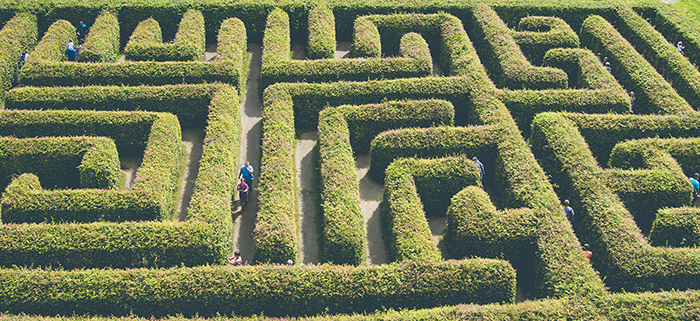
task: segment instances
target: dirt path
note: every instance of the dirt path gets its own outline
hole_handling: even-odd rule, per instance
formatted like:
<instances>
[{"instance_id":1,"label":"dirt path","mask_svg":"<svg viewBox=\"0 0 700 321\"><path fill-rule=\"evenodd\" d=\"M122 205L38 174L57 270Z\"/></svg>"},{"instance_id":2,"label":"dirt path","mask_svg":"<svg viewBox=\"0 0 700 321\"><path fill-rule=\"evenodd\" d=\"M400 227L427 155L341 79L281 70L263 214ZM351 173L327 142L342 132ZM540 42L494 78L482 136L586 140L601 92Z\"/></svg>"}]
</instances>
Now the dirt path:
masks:
<instances>
[{"instance_id":1,"label":"dirt path","mask_svg":"<svg viewBox=\"0 0 700 321\"><path fill-rule=\"evenodd\" d=\"M252 263L253 243L253 231L257 214L257 181L259 173L261 152L262 108L262 103L258 94L258 80L260 72L262 51L260 45L254 44L249 44L250 62L249 72L245 95L240 108L242 128L241 137L241 146L239 154L239 167L247 161L254 167L255 177L253 184L253 189L249 197L249 203L242 212L238 212L235 216L235 221L233 250L239 250L243 261L247 264Z\"/></svg>"},{"instance_id":2,"label":"dirt path","mask_svg":"<svg viewBox=\"0 0 700 321\"><path fill-rule=\"evenodd\" d=\"M318 235L316 221L319 214L317 204L314 203L318 198L313 194L319 191L313 185L314 167L312 153L313 148L317 141L319 134L315 131L301 133L296 150L296 165L298 189L297 193L299 208L299 229L300 250L299 261L305 264L319 264Z\"/></svg>"},{"instance_id":3,"label":"dirt path","mask_svg":"<svg viewBox=\"0 0 700 321\"><path fill-rule=\"evenodd\" d=\"M365 229L367 240L367 258L368 264L386 264L388 261L382 238L379 204L381 203L383 196L383 186L370 179L367 175L369 169L370 161L369 154L355 157L356 165L356 171L359 182L359 192L362 212L365 219Z\"/></svg>"},{"instance_id":4,"label":"dirt path","mask_svg":"<svg viewBox=\"0 0 700 321\"><path fill-rule=\"evenodd\" d=\"M194 189L194 184L198 176L199 168L199 163L202 155L204 134L201 130L184 130L182 133L183 144L187 155L185 167L182 174L177 207L177 216L179 221L185 221L188 214L188 209Z\"/></svg>"}]
</instances>

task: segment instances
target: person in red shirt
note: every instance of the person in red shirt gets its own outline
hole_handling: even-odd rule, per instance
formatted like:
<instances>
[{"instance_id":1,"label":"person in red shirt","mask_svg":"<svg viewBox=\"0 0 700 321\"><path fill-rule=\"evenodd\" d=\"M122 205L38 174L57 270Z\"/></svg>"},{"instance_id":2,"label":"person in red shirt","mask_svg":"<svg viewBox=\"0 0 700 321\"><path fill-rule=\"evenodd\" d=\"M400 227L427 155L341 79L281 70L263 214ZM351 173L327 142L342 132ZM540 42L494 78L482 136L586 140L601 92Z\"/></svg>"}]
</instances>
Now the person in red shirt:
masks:
<instances>
[{"instance_id":1,"label":"person in red shirt","mask_svg":"<svg viewBox=\"0 0 700 321\"><path fill-rule=\"evenodd\" d=\"M583 251L590 264L590 260L593 254L590 250L589 245L590 244L584 244L583 247Z\"/></svg>"}]
</instances>

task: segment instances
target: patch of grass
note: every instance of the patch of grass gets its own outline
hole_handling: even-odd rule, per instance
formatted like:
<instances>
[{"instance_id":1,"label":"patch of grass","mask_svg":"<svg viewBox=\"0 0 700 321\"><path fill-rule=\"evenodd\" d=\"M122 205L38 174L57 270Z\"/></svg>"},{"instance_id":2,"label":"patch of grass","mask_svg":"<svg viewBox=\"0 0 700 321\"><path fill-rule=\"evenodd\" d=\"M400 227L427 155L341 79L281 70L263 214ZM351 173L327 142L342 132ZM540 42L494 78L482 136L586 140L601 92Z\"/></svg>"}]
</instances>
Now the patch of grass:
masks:
<instances>
[{"instance_id":1,"label":"patch of grass","mask_svg":"<svg viewBox=\"0 0 700 321\"><path fill-rule=\"evenodd\" d=\"M689 16L693 18L698 21L700 21L700 0L682 0L674 2L674 5L678 8L682 10Z\"/></svg>"}]
</instances>

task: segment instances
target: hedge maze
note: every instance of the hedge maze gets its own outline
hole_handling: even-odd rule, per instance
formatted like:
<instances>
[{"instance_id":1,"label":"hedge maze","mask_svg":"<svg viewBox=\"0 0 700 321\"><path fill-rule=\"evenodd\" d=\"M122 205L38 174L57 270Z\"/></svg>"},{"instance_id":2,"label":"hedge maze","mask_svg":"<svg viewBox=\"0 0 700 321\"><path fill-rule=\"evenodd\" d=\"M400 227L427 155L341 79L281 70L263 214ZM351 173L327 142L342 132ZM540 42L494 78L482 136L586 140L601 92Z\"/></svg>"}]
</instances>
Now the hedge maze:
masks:
<instances>
[{"instance_id":1,"label":"hedge maze","mask_svg":"<svg viewBox=\"0 0 700 321\"><path fill-rule=\"evenodd\" d=\"M244 316L351 318L337 313L360 313L356 319L691 319L700 318L700 210L694 207L689 176L700 171L700 25L666 4L584 0L578 3L471 1L388 4L384 2L235 2L190 0L185 2L67 4L56 2L0 3L0 73L4 110L0 110L0 312L15 314L153 317ZM246 148L241 121L243 98L258 95L262 102L262 133L253 242L253 263L242 267L229 267L223 259L233 251L239 149ZM301 257L296 150L300 131L318 131L312 168L316 173L319 264L284 266ZM370 154L369 178L384 186L379 215L388 264L368 263L368 238L355 157ZM184 164L183 129L204 132L203 149L186 219L179 221L176 207ZM64 51L79 19L85 20L90 30L77 62L68 62ZM140 159L133 186L123 183L122 159ZM252 68L248 44L263 44L260 68ZM436 244L428 219L444 218L447 226ZM568 198L577 213L572 223L565 218L561 203ZM352 43L348 58L335 58L339 41ZM292 59L292 43L303 43L305 59ZM259 92L247 92L249 75L258 79ZM586 242L594 253L589 263L580 247ZM211 44L216 44L216 58L204 59ZM29 51L30 60L21 66L19 56ZM486 165L483 176L472 157ZM684 54L675 49L679 40L686 45Z\"/></svg>"}]
</instances>

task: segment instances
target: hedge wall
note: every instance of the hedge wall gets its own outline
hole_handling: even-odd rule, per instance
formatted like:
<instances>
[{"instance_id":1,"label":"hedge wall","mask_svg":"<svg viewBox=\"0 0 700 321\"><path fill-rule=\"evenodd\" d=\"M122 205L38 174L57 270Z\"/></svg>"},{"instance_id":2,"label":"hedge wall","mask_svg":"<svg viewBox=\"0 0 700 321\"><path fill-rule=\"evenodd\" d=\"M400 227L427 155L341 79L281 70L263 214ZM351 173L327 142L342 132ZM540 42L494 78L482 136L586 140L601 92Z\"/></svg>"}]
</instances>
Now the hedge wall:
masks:
<instances>
[{"instance_id":1,"label":"hedge wall","mask_svg":"<svg viewBox=\"0 0 700 321\"><path fill-rule=\"evenodd\" d=\"M29 266L60 269L101 268L121 269L126 268L152 267L193 266L222 261L223 252L211 244L212 226L201 222L191 221L186 223L163 222L133 222L117 223L101 222L85 224L6 224L0 225L0 264L5 267L20 266ZM129 210L128 215L135 215Z\"/></svg>"},{"instance_id":2,"label":"hedge wall","mask_svg":"<svg viewBox=\"0 0 700 321\"><path fill-rule=\"evenodd\" d=\"M244 26L240 23L227 23L226 27L220 30L225 33L219 36L228 41L221 44L222 52L218 53L222 59L207 63L190 61L184 62L169 61L165 62L148 61L144 62L100 63L72 63L62 62L65 58L64 48L65 44L74 31L73 26L63 20L47 32L33 54L42 53L37 60L32 56L31 63L22 68L19 78L21 85L40 86L71 86L116 85L136 86L141 85L159 85L185 83L203 83L224 82L243 88L244 80L247 74L247 43L243 41L245 34ZM239 47L232 48L226 45L231 44Z\"/></svg>"},{"instance_id":3,"label":"hedge wall","mask_svg":"<svg viewBox=\"0 0 700 321\"><path fill-rule=\"evenodd\" d=\"M700 284L700 253L696 250L661 248L653 248L648 244L623 203L614 194L573 121L562 114L552 113L542 113L535 118L531 140L534 151L544 168L547 168L552 180L560 189L559 195L569 198L577 212L576 232L580 239L590 245L594 254L591 262L606 280L606 285L615 290L636 291L647 290L697 288ZM658 118L649 116L646 120L652 123ZM657 126L663 124L662 120L657 122Z\"/></svg>"},{"instance_id":4,"label":"hedge wall","mask_svg":"<svg viewBox=\"0 0 700 321\"><path fill-rule=\"evenodd\" d=\"M448 258L462 258L475 256L494 257L505 256L518 261L528 252L527 246L534 243L539 221L535 213L530 209L526 208L497 211L488 194L478 186L468 186L452 197L451 204L447 211L447 228L443 242Z\"/></svg>"},{"instance_id":5,"label":"hedge wall","mask_svg":"<svg viewBox=\"0 0 700 321\"><path fill-rule=\"evenodd\" d=\"M674 113L692 111L692 107L680 96L676 92L671 86L635 49L613 26L600 16L591 16L585 20L580 33L581 44L610 58L612 73L623 86L635 92L636 96L635 107L635 113L649 114L654 113Z\"/></svg>"},{"instance_id":6,"label":"hedge wall","mask_svg":"<svg viewBox=\"0 0 700 321\"><path fill-rule=\"evenodd\" d=\"M116 12L110 11L105 11L99 15L91 27L87 37L83 48L80 53L79 61L92 62L111 63L116 62L120 54L120 27Z\"/></svg>"},{"instance_id":7,"label":"hedge wall","mask_svg":"<svg viewBox=\"0 0 700 321\"><path fill-rule=\"evenodd\" d=\"M697 69L684 55L677 51L675 45L670 43L648 22L628 7L619 7L616 12L618 17L616 28L624 38L628 40L641 55L673 86L677 93L696 109L700 109L700 75Z\"/></svg>"},{"instance_id":8,"label":"hedge wall","mask_svg":"<svg viewBox=\"0 0 700 321\"><path fill-rule=\"evenodd\" d=\"M2 201L2 216L3 223L51 223L70 222L85 223L102 221L111 222L136 221L147 221L160 219L163 214L162 204L154 197L143 192L135 192L99 189L71 189L45 190L41 188L39 178L33 174L22 174L10 183L3 194Z\"/></svg>"},{"instance_id":9,"label":"hedge wall","mask_svg":"<svg viewBox=\"0 0 700 321\"><path fill-rule=\"evenodd\" d=\"M199 171L188 210L188 221L209 223L210 231L215 235L207 240L207 244L216 249L219 255L217 260L221 261L224 254L230 254L233 242L233 220L231 214L231 205L235 192L238 170L238 152L240 147L241 125L239 108L240 100L235 88L228 86L220 86L211 98L208 110L208 116L202 155L199 162Z\"/></svg>"},{"instance_id":10,"label":"hedge wall","mask_svg":"<svg viewBox=\"0 0 700 321\"><path fill-rule=\"evenodd\" d=\"M142 150L142 162L132 190L133 193L142 195L142 197L129 196L133 203L145 197L148 203L155 204L144 206L156 211L154 217L169 218L172 210L175 186L178 179L182 152L180 126L175 116L163 113L127 112L94 112L52 111L45 112L27 111L9 111L0 113L0 135L23 137L81 135L113 137L118 150L126 149L124 156ZM37 202L28 197L27 201ZM75 191L79 194L87 192ZM55 191L48 191L49 195ZM133 122L137 125L132 127Z\"/></svg>"},{"instance_id":11,"label":"hedge wall","mask_svg":"<svg viewBox=\"0 0 700 321\"><path fill-rule=\"evenodd\" d=\"M700 242L700 209L693 207L683 207L679 208L666 208L658 211L649 235L649 239L652 244L657 246L686 247L696 247Z\"/></svg>"},{"instance_id":12,"label":"hedge wall","mask_svg":"<svg viewBox=\"0 0 700 321\"><path fill-rule=\"evenodd\" d=\"M357 106L345 105L334 108L327 108L319 114L319 149L321 165L321 199L323 210L321 245L321 257L324 262L359 264L365 260L365 245L364 218L360 210L359 187L356 175L353 154L366 154L369 150L370 140L380 132L389 129L403 127L426 127L434 125L449 125L453 123L454 109L450 103L442 100L430 100L426 101L396 101L379 104Z\"/></svg>"},{"instance_id":13,"label":"hedge wall","mask_svg":"<svg viewBox=\"0 0 700 321\"><path fill-rule=\"evenodd\" d=\"M41 177L45 188L82 188L119 189L118 185L122 176L117 148L112 140L104 137L48 137L19 139L11 137L0 137L0 187L5 188L10 181L12 176L23 173L34 173Z\"/></svg>"},{"instance_id":14,"label":"hedge wall","mask_svg":"<svg viewBox=\"0 0 700 321\"><path fill-rule=\"evenodd\" d=\"M533 66L527 60L520 48L513 38L511 31L492 8L486 5L478 5L473 8L474 34L471 38L475 40L483 52L481 56L486 58L484 63L491 77L498 87L512 89L542 89L567 88L567 75L562 71L554 68Z\"/></svg>"},{"instance_id":15,"label":"hedge wall","mask_svg":"<svg viewBox=\"0 0 700 321\"><path fill-rule=\"evenodd\" d=\"M327 313L369 312L389 308L420 308L471 302L476 303L513 302L515 295L515 271L506 261L475 259L462 261L449 261L437 263L412 263L356 267L323 265L298 267L276 266L246 267L238 268L205 266L189 268L112 270L49 271L30 269L0 269L0 279L4 285L1 294L0 309L12 313L29 312L52 315L80 314L160 316L177 314L190 317L195 315L208 316L219 314L240 316L263 313L268 316L294 316ZM74 280L66 284L66 278Z\"/></svg>"},{"instance_id":16,"label":"hedge wall","mask_svg":"<svg viewBox=\"0 0 700 321\"><path fill-rule=\"evenodd\" d=\"M200 85L175 85L153 86L99 86L77 87L18 87L7 92L5 96L6 108L13 109L50 110L64 109L77 110L126 110L146 110L154 112L167 112L177 115L180 122L184 128L203 128L206 124L208 111L207 106L215 92L225 86L221 85L198 84Z\"/></svg>"},{"instance_id":17,"label":"hedge wall","mask_svg":"<svg viewBox=\"0 0 700 321\"><path fill-rule=\"evenodd\" d=\"M308 33L307 56L311 59L335 59L336 43L335 20L333 12L327 5L319 5L309 10L308 25Z\"/></svg>"},{"instance_id":18,"label":"hedge wall","mask_svg":"<svg viewBox=\"0 0 700 321\"><path fill-rule=\"evenodd\" d=\"M331 60L327 59L313 61L309 60L291 60L289 18L286 12L278 9L270 14L263 43L263 54L260 81L262 89L276 82L328 82L341 80L348 81L359 81L371 79L385 79L428 76L432 73L432 61L429 49L424 39L415 34L408 34L401 37L401 46L398 58L350 59Z\"/></svg>"},{"instance_id":19,"label":"hedge wall","mask_svg":"<svg viewBox=\"0 0 700 321\"><path fill-rule=\"evenodd\" d=\"M385 131L372 140L370 151L371 161L368 175L377 181L383 181L387 166L396 159L400 157L419 157L424 158L450 156L462 154L470 157L477 156L485 164L491 164L495 158L493 147L494 136L489 127L476 126L472 127L438 127L423 129L406 129Z\"/></svg>"},{"instance_id":20,"label":"hedge wall","mask_svg":"<svg viewBox=\"0 0 700 321\"><path fill-rule=\"evenodd\" d=\"M0 32L0 43L4 44L0 50L0 57L2 57L0 61L0 90L5 91L11 88L16 80L21 67L19 58L24 51L30 52L32 47L36 44L37 38L37 20L36 16L28 13L17 13L12 19L6 22Z\"/></svg>"},{"instance_id":21,"label":"hedge wall","mask_svg":"<svg viewBox=\"0 0 700 321\"><path fill-rule=\"evenodd\" d=\"M206 42L205 36L204 19L201 11L190 9L183 15L179 25L178 30L172 43L163 43L163 39L159 23L154 19L150 18L141 22L134 31L125 49L125 59L137 61L143 60L166 61L203 61Z\"/></svg>"},{"instance_id":22,"label":"hedge wall","mask_svg":"<svg viewBox=\"0 0 700 321\"><path fill-rule=\"evenodd\" d=\"M386 175L383 201L380 207L383 235L388 256L391 261L399 261L408 259L415 260L440 261L441 257L440 252L434 242L426 217L432 217L443 216L452 196L467 186L481 184L478 170L475 163L463 156L433 159L399 159L391 163L386 171Z\"/></svg>"},{"instance_id":23,"label":"hedge wall","mask_svg":"<svg viewBox=\"0 0 700 321\"><path fill-rule=\"evenodd\" d=\"M563 19L555 17L530 16L519 20L517 32L512 32L513 39L520 47L523 53L529 61L536 65L541 65L542 59L548 50L556 48L578 48L580 44L577 34L574 31Z\"/></svg>"}]
</instances>

